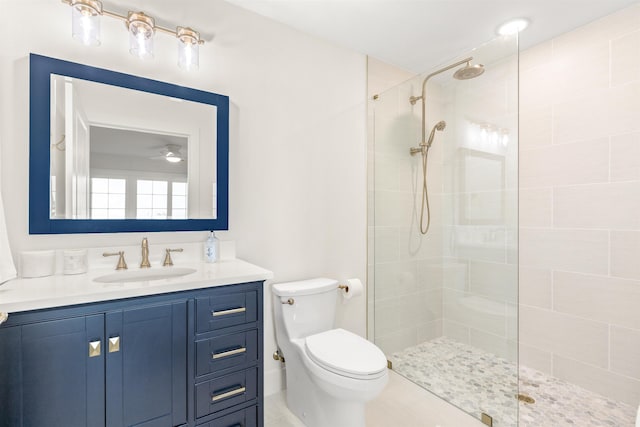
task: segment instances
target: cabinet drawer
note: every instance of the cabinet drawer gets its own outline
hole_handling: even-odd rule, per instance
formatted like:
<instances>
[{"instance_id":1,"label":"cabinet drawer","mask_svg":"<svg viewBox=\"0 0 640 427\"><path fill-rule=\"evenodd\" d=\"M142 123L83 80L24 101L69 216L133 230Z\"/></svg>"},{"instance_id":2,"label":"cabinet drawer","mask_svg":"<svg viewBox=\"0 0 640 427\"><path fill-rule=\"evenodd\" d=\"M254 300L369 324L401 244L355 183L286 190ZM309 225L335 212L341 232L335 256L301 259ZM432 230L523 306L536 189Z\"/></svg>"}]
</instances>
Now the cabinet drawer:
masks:
<instances>
[{"instance_id":1,"label":"cabinet drawer","mask_svg":"<svg viewBox=\"0 0 640 427\"><path fill-rule=\"evenodd\" d=\"M199 418L232 406L257 398L258 368L251 368L244 371L237 372L227 375L196 385L196 417Z\"/></svg>"},{"instance_id":2,"label":"cabinet drawer","mask_svg":"<svg viewBox=\"0 0 640 427\"><path fill-rule=\"evenodd\" d=\"M248 291L246 292L224 293L216 293L208 297L196 298L196 309L197 313L196 328L196 333L201 333L228 327L257 321L258 314L257 307L258 291Z\"/></svg>"},{"instance_id":3,"label":"cabinet drawer","mask_svg":"<svg viewBox=\"0 0 640 427\"><path fill-rule=\"evenodd\" d=\"M228 415L216 419L208 423L201 425L197 427L258 427L258 409L256 405L248 408L240 410Z\"/></svg>"},{"instance_id":4,"label":"cabinet drawer","mask_svg":"<svg viewBox=\"0 0 640 427\"><path fill-rule=\"evenodd\" d=\"M224 335L196 342L196 376L205 375L217 371L257 361L258 359L258 332L256 328L252 330Z\"/></svg>"}]
</instances>

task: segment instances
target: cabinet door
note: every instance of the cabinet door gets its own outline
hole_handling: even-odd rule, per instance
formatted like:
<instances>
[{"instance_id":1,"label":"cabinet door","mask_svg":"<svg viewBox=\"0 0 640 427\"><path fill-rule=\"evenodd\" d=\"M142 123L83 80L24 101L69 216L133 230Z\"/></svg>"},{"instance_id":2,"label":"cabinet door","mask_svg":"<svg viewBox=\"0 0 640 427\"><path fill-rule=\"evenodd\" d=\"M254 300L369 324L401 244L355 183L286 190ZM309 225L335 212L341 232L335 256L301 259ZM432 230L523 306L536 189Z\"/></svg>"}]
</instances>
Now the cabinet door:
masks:
<instances>
[{"instance_id":1,"label":"cabinet door","mask_svg":"<svg viewBox=\"0 0 640 427\"><path fill-rule=\"evenodd\" d=\"M9 426L38 427L42 426L55 427L97 427L104 426L104 355L102 351L104 326L102 315L98 315L37 323L2 330L0 334L0 377L3 379L0 394L4 398L0 412L0 425ZM4 382L5 378L13 385L11 389L5 390ZM4 396L8 398L5 410Z\"/></svg>"},{"instance_id":2,"label":"cabinet door","mask_svg":"<svg viewBox=\"0 0 640 427\"><path fill-rule=\"evenodd\" d=\"M106 375L107 405L106 416L107 426L114 427L132 426L147 427L172 427L186 423L187 370L186 357L187 340L186 303L180 302L134 308L106 314Z\"/></svg>"},{"instance_id":3,"label":"cabinet door","mask_svg":"<svg viewBox=\"0 0 640 427\"><path fill-rule=\"evenodd\" d=\"M6 327L0 329L0 407L0 427L21 426L21 404L22 400L21 383L21 329L18 325L14 327Z\"/></svg>"}]
</instances>

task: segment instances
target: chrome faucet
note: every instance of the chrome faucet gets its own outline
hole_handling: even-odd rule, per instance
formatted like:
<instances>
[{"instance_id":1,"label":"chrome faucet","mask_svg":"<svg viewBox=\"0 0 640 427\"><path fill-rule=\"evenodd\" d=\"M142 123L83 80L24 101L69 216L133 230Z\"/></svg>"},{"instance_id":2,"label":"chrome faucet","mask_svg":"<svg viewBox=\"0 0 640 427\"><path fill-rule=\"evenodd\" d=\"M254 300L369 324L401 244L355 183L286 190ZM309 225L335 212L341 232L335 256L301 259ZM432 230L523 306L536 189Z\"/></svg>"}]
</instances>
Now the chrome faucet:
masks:
<instances>
[{"instance_id":1,"label":"chrome faucet","mask_svg":"<svg viewBox=\"0 0 640 427\"><path fill-rule=\"evenodd\" d=\"M140 266L140 268L147 268L151 267L151 265L149 261L149 255L148 240L145 236L142 240L142 258Z\"/></svg>"}]
</instances>

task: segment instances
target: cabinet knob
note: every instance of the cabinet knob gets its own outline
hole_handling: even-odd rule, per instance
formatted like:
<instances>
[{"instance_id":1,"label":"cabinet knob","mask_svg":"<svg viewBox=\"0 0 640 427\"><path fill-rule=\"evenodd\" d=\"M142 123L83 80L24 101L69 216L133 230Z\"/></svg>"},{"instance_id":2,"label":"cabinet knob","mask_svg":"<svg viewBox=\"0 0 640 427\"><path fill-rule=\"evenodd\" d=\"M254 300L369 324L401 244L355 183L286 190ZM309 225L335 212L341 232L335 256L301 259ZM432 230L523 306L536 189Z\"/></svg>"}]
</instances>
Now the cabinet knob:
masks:
<instances>
[{"instance_id":1,"label":"cabinet knob","mask_svg":"<svg viewBox=\"0 0 640 427\"><path fill-rule=\"evenodd\" d=\"M101 355L101 342L102 341L98 340L97 341L93 341L89 342L89 357L97 357Z\"/></svg>"},{"instance_id":2,"label":"cabinet knob","mask_svg":"<svg viewBox=\"0 0 640 427\"><path fill-rule=\"evenodd\" d=\"M113 337L109 338L109 342L108 349L109 353L119 352L120 348L120 336L115 336L117 337Z\"/></svg>"}]
</instances>

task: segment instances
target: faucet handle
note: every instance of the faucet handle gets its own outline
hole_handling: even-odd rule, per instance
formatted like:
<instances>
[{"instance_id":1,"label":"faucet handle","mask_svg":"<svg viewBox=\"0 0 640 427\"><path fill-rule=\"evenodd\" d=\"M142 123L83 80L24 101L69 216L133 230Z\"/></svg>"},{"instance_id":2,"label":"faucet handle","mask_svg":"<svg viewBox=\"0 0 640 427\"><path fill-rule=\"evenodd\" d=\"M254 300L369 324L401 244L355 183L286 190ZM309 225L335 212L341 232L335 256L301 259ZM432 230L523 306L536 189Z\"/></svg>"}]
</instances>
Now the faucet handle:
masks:
<instances>
[{"instance_id":1,"label":"faucet handle","mask_svg":"<svg viewBox=\"0 0 640 427\"><path fill-rule=\"evenodd\" d=\"M103 253L103 257L115 256L119 256L119 259L116 268L116 270L120 270L127 269L127 265L124 258L124 251L119 251L117 252L109 253L107 252Z\"/></svg>"},{"instance_id":2,"label":"faucet handle","mask_svg":"<svg viewBox=\"0 0 640 427\"><path fill-rule=\"evenodd\" d=\"M183 248L179 248L171 249L167 248L166 250L166 254L163 262L163 266L172 266L173 262L170 253L173 252L183 252Z\"/></svg>"}]
</instances>

